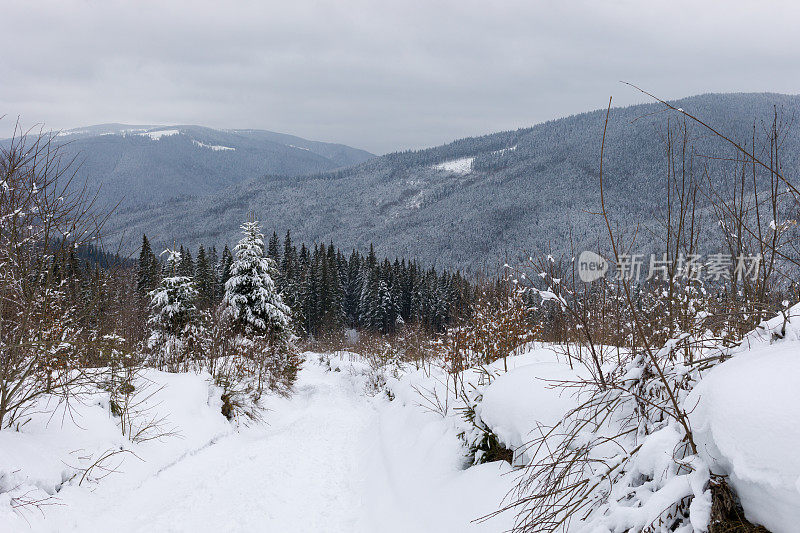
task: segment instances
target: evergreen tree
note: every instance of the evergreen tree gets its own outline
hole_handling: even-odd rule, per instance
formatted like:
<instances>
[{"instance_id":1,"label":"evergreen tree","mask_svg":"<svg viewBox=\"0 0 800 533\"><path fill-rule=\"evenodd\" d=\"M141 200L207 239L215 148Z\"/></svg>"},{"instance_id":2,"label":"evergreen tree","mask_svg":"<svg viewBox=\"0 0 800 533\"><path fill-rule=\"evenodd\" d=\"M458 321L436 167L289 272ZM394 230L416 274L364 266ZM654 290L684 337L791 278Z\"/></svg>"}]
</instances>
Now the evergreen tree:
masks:
<instances>
[{"instance_id":1,"label":"evergreen tree","mask_svg":"<svg viewBox=\"0 0 800 533\"><path fill-rule=\"evenodd\" d=\"M321 290L323 291L322 306L321 326L329 330L335 330L341 328L344 324L343 301L342 288L339 276L339 267L335 250L332 242L326 252L321 248L320 259L322 268L321 277Z\"/></svg>"},{"instance_id":2,"label":"evergreen tree","mask_svg":"<svg viewBox=\"0 0 800 533\"><path fill-rule=\"evenodd\" d=\"M361 261L361 256L353 249L347 265L347 272L343 290L343 305L348 327L354 328L358 326L360 313L359 307L362 290Z\"/></svg>"},{"instance_id":3,"label":"evergreen tree","mask_svg":"<svg viewBox=\"0 0 800 533\"><path fill-rule=\"evenodd\" d=\"M382 325L382 321L380 309L380 278L377 269L367 269L366 264L361 277L365 280L362 286L362 291L359 303L359 325L365 328L377 331L381 329Z\"/></svg>"},{"instance_id":4,"label":"evergreen tree","mask_svg":"<svg viewBox=\"0 0 800 533\"><path fill-rule=\"evenodd\" d=\"M223 302L226 307L226 314L232 319L235 326L239 331L250 335L267 336L275 342L286 343L290 339L291 333L290 309L284 304L280 295L275 288L274 279L276 268L274 261L264 255L264 244L258 221L250 221L241 226L243 237L235 248L236 256L230 268L230 277L225 284L225 294Z\"/></svg>"},{"instance_id":5,"label":"evergreen tree","mask_svg":"<svg viewBox=\"0 0 800 533\"><path fill-rule=\"evenodd\" d=\"M195 279L198 292L198 303L203 308L208 308L213 304L215 297L214 295L215 291L216 279L211 261L207 256L204 248L202 245L199 247L195 270Z\"/></svg>"},{"instance_id":6,"label":"evergreen tree","mask_svg":"<svg viewBox=\"0 0 800 533\"><path fill-rule=\"evenodd\" d=\"M165 267L166 274L159 286L151 292L151 313L149 321L152 329L149 345L156 355L156 362L160 365L180 362L184 356L184 351L187 347L184 341L195 333L194 328L197 317L196 299L198 294L193 282L189 277L180 275L180 253L174 250L167 250L168 257Z\"/></svg>"},{"instance_id":7,"label":"evergreen tree","mask_svg":"<svg viewBox=\"0 0 800 533\"><path fill-rule=\"evenodd\" d=\"M279 240L276 232L273 232L273 234L269 241L267 252L267 256L275 262L276 266L280 264Z\"/></svg>"},{"instance_id":8,"label":"evergreen tree","mask_svg":"<svg viewBox=\"0 0 800 533\"><path fill-rule=\"evenodd\" d=\"M152 250L146 235L143 235L143 238L138 262L136 290L140 295L145 296L149 294L158 284L159 280L159 269L158 260ZM74 249L71 253L71 261L73 265L75 261Z\"/></svg>"},{"instance_id":9,"label":"evergreen tree","mask_svg":"<svg viewBox=\"0 0 800 533\"><path fill-rule=\"evenodd\" d=\"M178 274L181 276L187 277L191 279L195 276L195 266L191 254L188 250L184 250L183 246L181 246L179 251L180 257L178 269Z\"/></svg>"},{"instance_id":10,"label":"evergreen tree","mask_svg":"<svg viewBox=\"0 0 800 533\"><path fill-rule=\"evenodd\" d=\"M220 300L224 297L225 289L225 285L230 278L231 274L230 274L233 261L233 257L231 252L227 245L224 246L218 270L219 270L218 281L218 292L217 299Z\"/></svg>"}]
</instances>

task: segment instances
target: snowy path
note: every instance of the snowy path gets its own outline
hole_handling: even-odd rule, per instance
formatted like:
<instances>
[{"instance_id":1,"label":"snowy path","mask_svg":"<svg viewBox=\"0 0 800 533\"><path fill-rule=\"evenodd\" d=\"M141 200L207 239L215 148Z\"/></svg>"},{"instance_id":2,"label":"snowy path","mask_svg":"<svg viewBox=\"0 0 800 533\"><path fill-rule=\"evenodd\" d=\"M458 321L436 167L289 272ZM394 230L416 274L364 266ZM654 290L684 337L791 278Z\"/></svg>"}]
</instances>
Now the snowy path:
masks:
<instances>
[{"instance_id":1,"label":"snowy path","mask_svg":"<svg viewBox=\"0 0 800 533\"><path fill-rule=\"evenodd\" d=\"M134 488L105 490L102 482L94 494L68 501L58 515L59 526L46 531L170 532L435 532L496 531L504 529L496 524L475 526L470 520L492 510L505 489L495 465L461 470L463 452L451 431L430 415L365 395L361 382L344 372L328 372L312 361L302 370L292 398L274 400L265 416L269 424L231 434L167 467Z\"/></svg>"}]
</instances>

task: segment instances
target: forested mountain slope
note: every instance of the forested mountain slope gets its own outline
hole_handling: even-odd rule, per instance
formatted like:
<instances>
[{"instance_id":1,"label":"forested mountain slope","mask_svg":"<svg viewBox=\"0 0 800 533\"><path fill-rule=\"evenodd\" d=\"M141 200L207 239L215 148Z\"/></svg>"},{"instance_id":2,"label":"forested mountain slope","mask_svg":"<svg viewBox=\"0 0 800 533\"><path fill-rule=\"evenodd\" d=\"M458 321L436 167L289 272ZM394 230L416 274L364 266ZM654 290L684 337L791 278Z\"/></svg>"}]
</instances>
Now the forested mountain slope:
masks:
<instances>
[{"instance_id":1,"label":"forested mountain slope","mask_svg":"<svg viewBox=\"0 0 800 533\"><path fill-rule=\"evenodd\" d=\"M291 229L296 240L334 241L364 249L373 241L379 254L415 256L426 262L470 269L489 268L524 250L566 252L572 239L577 247L589 245L603 226L595 214L599 209L598 164L605 109L548 122L529 128L461 140L431 149L388 154L345 169L298 177L268 175L236 184L217 194L178 199L145 209L119 210L110 227L118 236L123 229L132 237L146 232L158 246L176 239L188 244L233 242L241 220L252 210L268 231ZM667 123L682 120L676 113L664 113L661 104L647 104L612 110L607 133L605 170L607 201L622 224L651 221L664 204L664 180L667 169L664 140ZM787 124L800 109L800 97L774 94L707 94L673 102L741 142L751 142L754 125L759 136L777 109ZM694 173L702 175L704 165L717 184L731 177L729 163L706 156L731 157L732 149L697 126L690 126L691 144L696 154ZM782 164L786 175L797 175L800 140L796 130L788 127L782 137Z\"/></svg>"},{"instance_id":2,"label":"forested mountain slope","mask_svg":"<svg viewBox=\"0 0 800 533\"><path fill-rule=\"evenodd\" d=\"M232 185L267 174L296 175L321 172L360 163L374 156L370 153L347 146L306 140L298 137L261 130L220 130L197 126L163 126L105 124L59 132L53 142L60 145L65 161L74 158L77 171L76 184L87 183L91 190L100 190L100 202L107 206L121 201L121 208L137 209L146 204L159 203L178 197L216 193Z\"/></svg>"}]
</instances>

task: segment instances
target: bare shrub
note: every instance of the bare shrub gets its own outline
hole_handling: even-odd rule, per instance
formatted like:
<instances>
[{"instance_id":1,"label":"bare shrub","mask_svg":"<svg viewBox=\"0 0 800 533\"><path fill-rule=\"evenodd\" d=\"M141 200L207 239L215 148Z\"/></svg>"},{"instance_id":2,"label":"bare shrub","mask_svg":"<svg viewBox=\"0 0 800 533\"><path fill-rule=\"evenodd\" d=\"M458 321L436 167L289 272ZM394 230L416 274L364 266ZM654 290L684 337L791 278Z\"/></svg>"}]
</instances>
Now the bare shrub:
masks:
<instances>
[{"instance_id":1,"label":"bare shrub","mask_svg":"<svg viewBox=\"0 0 800 533\"><path fill-rule=\"evenodd\" d=\"M70 293L70 279L57 274L55 258L67 256L70 250L98 238L104 219L93 212L93 198L86 189L75 184L72 161L63 161L51 135L42 134L29 136L17 129L9 145L0 149L0 336L3 340L0 346L0 428L9 427L43 394L66 396L86 378L80 370L93 339L76 319Z\"/></svg>"},{"instance_id":2,"label":"bare shrub","mask_svg":"<svg viewBox=\"0 0 800 533\"><path fill-rule=\"evenodd\" d=\"M559 531L573 525L637 531L670 531L689 527L693 515L701 516L720 501L721 487L699 455L683 400L706 368L725 358L743 334L781 306L775 299L782 292L776 280L791 271L783 268L798 261L787 252L798 243L789 236L794 226L786 214L796 212L798 191L781 173L779 162L779 122L776 117L767 132L768 163L755 156L755 134L751 151L744 148L690 114L661 101L682 119L674 127L668 123L665 138L667 166L665 185L667 201L657 228L648 228L665 249L663 274L640 285L624 275L613 281L602 279L590 286L575 281L575 263L535 260L518 273L569 326L560 330L568 358L588 368L590 378L552 384L575 396L578 404L555 427L545 428L528 444L525 452L531 459L507 509L517 509L516 531ZM731 256L754 252L766 262L766 271L747 280L731 267L728 287L703 283L679 257L697 254L703 237L711 231L708 216L714 213ZM739 179L730 199L711 184L706 167L699 165L690 145L687 124L694 122L734 147L739 157L734 161ZM603 177L604 130L600 153L600 210L613 263L620 266L633 247L639 227L625 238L624 231L612 222L605 203ZM672 461L655 470L650 459L654 446L670 447ZM761 190L755 171L767 173L768 192ZM750 171L752 191L747 190L746 170ZM735 530L752 531L740 523Z\"/></svg>"}]
</instances>

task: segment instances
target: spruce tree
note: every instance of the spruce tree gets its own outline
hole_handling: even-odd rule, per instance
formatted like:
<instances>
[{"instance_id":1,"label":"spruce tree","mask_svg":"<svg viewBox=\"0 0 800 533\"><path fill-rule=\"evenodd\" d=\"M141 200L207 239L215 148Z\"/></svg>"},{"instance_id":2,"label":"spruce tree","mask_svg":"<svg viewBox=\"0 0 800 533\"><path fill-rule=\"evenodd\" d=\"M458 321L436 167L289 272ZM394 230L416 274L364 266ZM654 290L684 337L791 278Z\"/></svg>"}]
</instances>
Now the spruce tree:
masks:
<instances>
[{"instance_id":1,"label":"spruce tree","mask_svg":"<svg viewBox=\"0 0 800 533\"><path fill-rule=\"evenodd\" d=\"M382 329L382 319L380 311L380 290L379 292L380 278L377 269L367 269L366 264L362 274L364 281L359 303L359 325L364 328L376 331Z\"/></svg>"},{"instance_id":2,"label":"spruce tree","mask_svg":"<svg viewBox=\"0 0 800 533\"><path fill-rule=\"evenodd\" d=\"M194 327L197 317L196 299L198 294L193 282L189 277L180 275L180 253L174 250L167 250L168 257L165 267L166 274L159 286L151 292L151 313L149 321L152 331L148 345L155 352L157 365L179 363L185 356L184 351L187 347L183 341L195 333Z\"/></svg>"},{"instance_id":3,"label":"spruce tree","mask_svg":"<svg viewBox=\"0 0 800 533\"><path fill-rule=\"evenodd\" d=\"M275 286L274 279L276 268L274 261L264 255L264 247L263 236L257 221L250 221L241 226L243 237L235 248L236 256L230 268L230 277L225 284L225 294L223 302L226 307L226 315L230 317L238 331L246 335L266 336L276 343L287 343L291 336L290 310L283 302Z\"/></svg>"},{"instance_id":4,"label":"spruce tree","mask_svg":"<svg viewBox=\"0 0 800 533\"><path fill-rule=\"evenodd\" d=\"M361 257L356 250L353 250L347 265L347 271L343 291L344 311L348 326L354 328L358 326L359 322L359 307L362 288L361 265Z\"/></svg>"},{"instance_id":5,"label":"spruce tree","mask_svg":"<svg viewBox=\"0 0 800 533\"><path fill-rule=\"evenodd\" d=\"M142 296L147 296L157 285L159 281L159 272L158 261L155 255L152 251L147 235L143 235L143 238L138 262L136 290ZM71 259L74 265L74 250L71 254Z\"/></svg>"},{"instance_id":6,"label":"spruce tree","mask_svg":"<svg viewBox=\"0 0 800 533\"><path fill-rule=\"evenodd\" d=\"M275 262L276 266L280 264L279 240L276 232L273 232L272 238L270 238L267 250L267 256Z\"/></svg>"},{"instance_id":7,"label":"spruce tree","mask_svg":"<svg viewBox=\"0 0 800 533\"><path fill-rule=\"evenodd\" d=\"M233 257L231 252L227 245L225 245L222 254L218 269L219 270L218 279L218 292L217 299L220 300L224 297L226 283L230 278L230 274L233 261Z\"/></svg>"},{"instance_id":8,"label":"spruce tree","mask_svg":"<svg viewBox=\"0 0 800 533\"><path fill-rule=\"evenodd\" d=\"M191 254L188 249L185 251L182 245L179 252L180 256L178 271L179 275L193 279L195 274L195 266Z\"/></svg>"},{"instance_id":9,"label":"spruce tree","mask_svg":"<svg viewBox=\"0 0 800 533\"><path fill-rule=\"evenodd\" d=\"M212 265L206 254L204 247L202 245L199 247L195 270L195 279L199 295L198 300L201 307L206 308L210 307L214 303L215 282L216 282Z\"/></svg>"}]
</instances>

